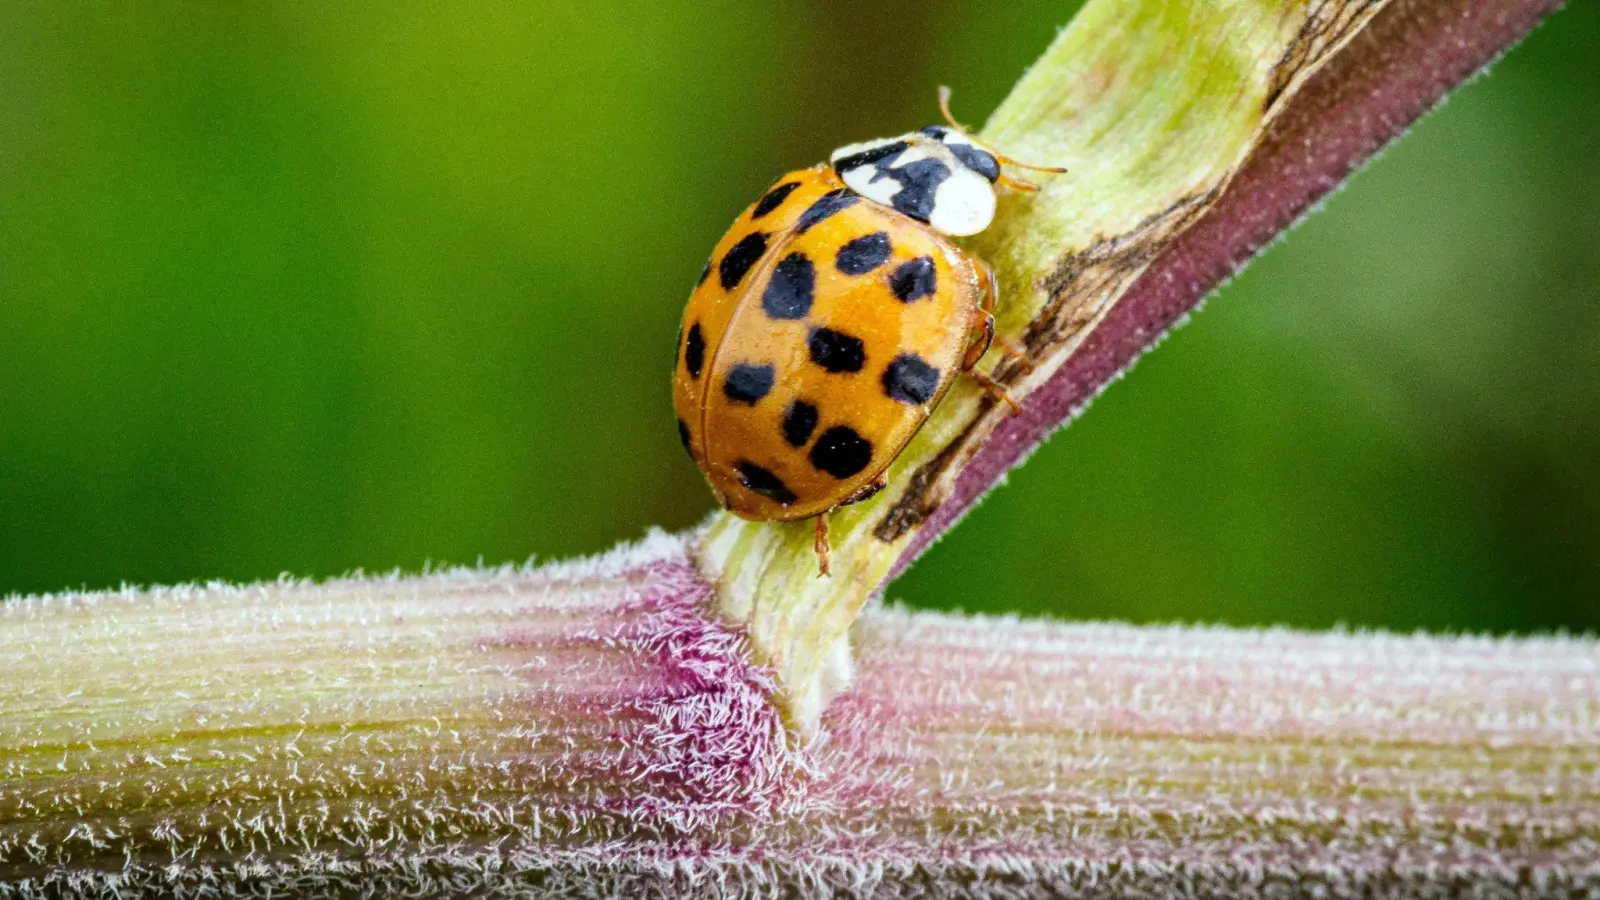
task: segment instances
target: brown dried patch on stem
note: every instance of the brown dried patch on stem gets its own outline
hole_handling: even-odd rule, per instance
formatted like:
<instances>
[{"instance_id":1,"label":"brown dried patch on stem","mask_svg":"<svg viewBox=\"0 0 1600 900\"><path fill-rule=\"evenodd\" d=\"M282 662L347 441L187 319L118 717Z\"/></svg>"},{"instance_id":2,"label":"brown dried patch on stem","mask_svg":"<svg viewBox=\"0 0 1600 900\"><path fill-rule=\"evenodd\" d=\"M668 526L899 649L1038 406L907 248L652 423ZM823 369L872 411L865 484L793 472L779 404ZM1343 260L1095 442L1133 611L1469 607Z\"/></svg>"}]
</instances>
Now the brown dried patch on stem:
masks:
<instances>
[{"instance_id":1,"label":"brown dried patch on stem","mask_svg":"<svg viewBox=\"0 0 1600 900\"><path fill-rule=\"evenodd\" d=\"M1027 380L1037 372L1040 364L1068 353L1175 236L1183 232L1206 211L1221 192L1220 187L1180 198L1168 207L1148 217L1130 231L1101 239L1085 248L1065 254L1042 284L1049 299L1027 328L1022 341L1027 358L1003 361L991 376L1000 385L1018 397L1028 389ZM981 400L980 412L952 442L910 474L904 494L886 511L874 534L882 542L895 542L925 521L954 491L956 477L990 433L1004 421L1009 412L987 397Z\"/></svg>"},{"instance_id":2,"label":"brown dried patch on stem","mask_svg":"<svg viewBox=\"0 0 1600 900\"><path fill-rule=\"evenodd\" d=\"M1310 72L1334 50L1363 27L1372 16L1385 4L1386 0L1365 0L1361 2L1339 2L1335 0L1322 0L1313 5L1305 22L1274 67L1269 80L1269 88L1264 106L1270 119L1281 97L1300 76Z\"/></svg>"}]
</instances>

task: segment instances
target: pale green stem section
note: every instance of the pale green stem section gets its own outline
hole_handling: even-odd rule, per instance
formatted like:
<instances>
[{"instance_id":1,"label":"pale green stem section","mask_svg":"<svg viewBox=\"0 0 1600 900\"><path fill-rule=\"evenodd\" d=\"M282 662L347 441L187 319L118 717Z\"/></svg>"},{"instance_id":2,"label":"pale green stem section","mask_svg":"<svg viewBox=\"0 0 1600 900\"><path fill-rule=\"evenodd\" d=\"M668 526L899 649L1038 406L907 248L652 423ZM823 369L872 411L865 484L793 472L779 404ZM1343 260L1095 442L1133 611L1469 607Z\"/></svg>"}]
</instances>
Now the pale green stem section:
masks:
<instances>
[{"instance_id":1,"label":"pale green stem section","mask_svg":"<svg viewBox=\"0 0 1600 900\"><path fill-rule=\"evenodd\" d=\"M1035 366L1032 374L1013 366L993 370L1014 396L1024 397L1060 367L1158 252L1209 208L1299 84L1361 28L1384 3L1269 0L1219 3L1208 0L1091 0L997 110L983 134L1009 155L1035 163L1067 166L1068 174L1042 177L1039 194L1005 196L995 225L969 245L996 268L1001 290L1000 331L1025 343ZM792 720L809 732L828 698L849 679L848 629L933 507L950 492L963 463L1007 413L970 384L960 380L890 471L887 489L870 501L832 514L833 576L817 579L810 524L752 523L724 513L711 524L699 558L704 574L719 585L718 612L747 627L760 655L778 671Z\"/></svg>"}]
</instances>

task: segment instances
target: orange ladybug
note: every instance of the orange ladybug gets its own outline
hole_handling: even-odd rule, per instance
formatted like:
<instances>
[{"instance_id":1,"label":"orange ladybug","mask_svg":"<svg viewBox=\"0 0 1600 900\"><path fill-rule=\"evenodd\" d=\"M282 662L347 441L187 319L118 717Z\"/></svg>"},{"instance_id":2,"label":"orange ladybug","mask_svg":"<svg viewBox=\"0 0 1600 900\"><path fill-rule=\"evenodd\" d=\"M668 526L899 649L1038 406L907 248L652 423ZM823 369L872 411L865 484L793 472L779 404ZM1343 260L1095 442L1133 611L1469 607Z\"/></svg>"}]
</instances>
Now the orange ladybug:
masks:
<instances>
[{"instance_id":1,"label":"orange ladybug","mask_svg":"<svg viewBox=\"0 0 1600 900\"><path fill-rule=\"evenodd\" d=\"M842 147L825 164L787 174L744 212L718 244L689 299L679 335L673 384L679 436L723 507L745 519L789 521L815 517L820 573L828 574L827 513L868 498L884 487L884 473L938 404L957 374L965 374L1016 410L1017 403L975 365L994 339L995 282L989 266L948 239L978 233L990 224L996 208L996 185L1035 191L1037 186L1004 174L1006 164L1058 173L1062 169L1017 163L970 136L949 117L947 89L940 89L940 107L949 126L932 126L911 134ZM1021 359L1021 351L1002 341L1002 348Z\"/></svg>"}]
</instances>

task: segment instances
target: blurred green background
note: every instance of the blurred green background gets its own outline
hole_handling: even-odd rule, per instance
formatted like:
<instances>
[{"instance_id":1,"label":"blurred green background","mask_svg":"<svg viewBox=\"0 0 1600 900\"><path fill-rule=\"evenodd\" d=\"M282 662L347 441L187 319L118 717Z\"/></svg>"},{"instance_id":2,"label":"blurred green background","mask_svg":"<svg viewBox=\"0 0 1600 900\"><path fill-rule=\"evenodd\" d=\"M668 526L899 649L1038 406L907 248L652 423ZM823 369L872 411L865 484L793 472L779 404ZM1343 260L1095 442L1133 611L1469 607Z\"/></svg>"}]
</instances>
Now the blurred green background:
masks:
<instances>
[{"instance_id":1,"label":"blurred green background","mask_svg":"<svg viewBox=\"0 0 1600 900\"><path fill-rule=\"evenodd\" d=\"M0 22L0 593L219 578L235 580L570 556L703 519L713 502L675 437L667 383L676 318L708 250L737 212L779 173L820 159L837 144L904 131L935 118L934 85L950 83L964 118L980 121L1071 14L1065 3L599 2L520 7L466 1L366 10L355 4L6 3ZM914 605L1084 617L1510 631L1600 627L1600 72L1600 3L1577 3L1418 128L1051 442L889 591Z\"/></svg>"}]
</instances>

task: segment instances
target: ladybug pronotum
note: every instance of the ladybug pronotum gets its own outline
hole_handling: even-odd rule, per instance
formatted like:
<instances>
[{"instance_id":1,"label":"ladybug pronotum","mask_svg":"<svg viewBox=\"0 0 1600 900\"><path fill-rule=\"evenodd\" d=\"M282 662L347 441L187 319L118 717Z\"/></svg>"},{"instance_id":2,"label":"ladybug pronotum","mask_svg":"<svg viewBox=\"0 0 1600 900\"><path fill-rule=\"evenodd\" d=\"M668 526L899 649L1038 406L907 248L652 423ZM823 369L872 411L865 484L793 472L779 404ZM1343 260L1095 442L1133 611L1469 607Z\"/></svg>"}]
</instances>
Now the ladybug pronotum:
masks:
<instances>
[{"instance_id":1,"label":"ladybug pronotum","mask_svg":"<svg viewBox=\"0 0 1600 900\"><path fill-rule=\"evenodd\" d=\"M998 295L989 266L948 239L982 232L994 218L997 185L1032 191L1037 186L1005 174L1004 165L1059 173L1059 168L1018 164L969 135L949 117L947 89L940 89L940 106L948 125L839 148L828 163L788 173L742 214L718 244L689 299L679 335L673 384L679 436L723 507L745 519L791 521L814 517L820 572L828 574L827 513L865 499L884 487L884 473L961 373L1016 410L1012 397L974 366L995 340L993 310ZM1000 339L1001 349L1026 363L1021 351Z\"/></svg>"}]
</instances>

